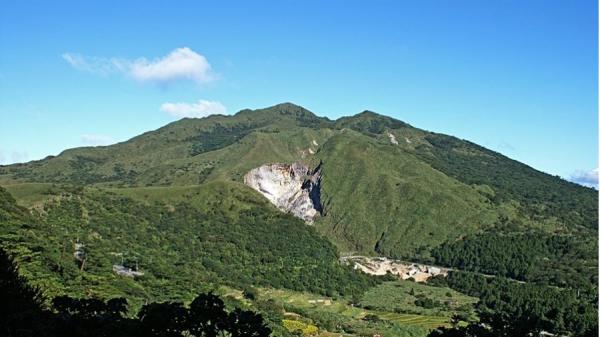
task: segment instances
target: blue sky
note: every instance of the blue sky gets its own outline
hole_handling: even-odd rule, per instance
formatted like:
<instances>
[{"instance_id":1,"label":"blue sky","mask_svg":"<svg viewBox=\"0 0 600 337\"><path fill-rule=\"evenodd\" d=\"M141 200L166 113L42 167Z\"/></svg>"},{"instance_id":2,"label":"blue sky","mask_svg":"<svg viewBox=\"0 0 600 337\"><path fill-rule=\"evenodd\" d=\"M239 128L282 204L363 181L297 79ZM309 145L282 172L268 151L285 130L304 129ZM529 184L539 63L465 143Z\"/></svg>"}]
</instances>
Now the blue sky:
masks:
<instances>
[{"instance_id":1,"label":"blue sky","mask_svg":"<svg viewBox=\"0 0 600 337\"><path fill-rule=\"evenodd\" d=\"M290 100L320 115L335 118L368 109L403 120L415 126L468 139L552 174L598 180L588 173L598 167L598 66L597 5L595 1L455 1L277 1L238 2L162 1L3 1L0 6L0 164L44 158L71 147L121 141L188 115L199 116L213 112L233 113L244 108L261 108Z\"/></svg>"}]
</instances>

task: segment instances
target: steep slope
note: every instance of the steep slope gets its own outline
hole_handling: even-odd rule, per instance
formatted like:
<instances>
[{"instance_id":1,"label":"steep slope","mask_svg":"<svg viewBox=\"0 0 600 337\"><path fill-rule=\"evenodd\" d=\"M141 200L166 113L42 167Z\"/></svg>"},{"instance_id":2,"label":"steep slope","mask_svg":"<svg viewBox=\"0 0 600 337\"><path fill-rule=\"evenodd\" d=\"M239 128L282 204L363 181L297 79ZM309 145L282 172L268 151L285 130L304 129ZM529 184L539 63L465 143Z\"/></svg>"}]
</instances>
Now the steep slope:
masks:
<instances>
[{"instance_id":1,"label":"steep slope","mask_svg":"<svg viewBox=\"0 0 600 337\"><path fill-rule=\"evenodd\" d=\"M346 250L364 252L374 251L387 256L411 258L422 247L434 246L450 238L456 238L465 233L471 233L481 228L492 225L498 216L489 204L488 200L475 189L446 176L390 142L384 143L347 129L324 144L317 156L323 161L322 199L326 214L316 226Z\"/></svg>"},{"instance_id":2,"label":"steep slope","mask_svg":"<svg viewBox=\"0 0 600 337\"><path fill-rule=\"evenodd\" d=\"M470 142L441 134L429 133L424 138L431 146L420 145L416 150L415 154L438 170L467 184L487 185L493 189L494 193L492 200L497 203L507 202L513 200L519 202L524 213L531 217L553 217L558 222L571 227L580 226L590 228L598 228L598 212L597 193L592 190L533 169L523 164Z\"/></svg>"},{"instance_id":3,"label":"steep slope","mask_svg":"<svg viewBox=\"0 0 600 337\"><path fill-rule=\"evenodd\" d=\"M336 121L336 127L346 127L383 142L391 142L388 137L392 136L398 141L397 145L448 176L468 185L478 185L482 192L488 191L491 200L498 205L514 202L519 204L520 215L543 221L551 221L553 226L560 226L597 228L598 220L598 197L596 191L536 170L524 164L468 141L451 136L426 131L411 127L407 124L369 111L365 111L352 117L344 117Z\"/></svg>"},{"instance_id":4,"label":"steep slope","mask_svg":"<svg viewBox=\"0 0 600 337\"><path fill-rule=\"evenodd\" d=\"M308 223L312 224L315 218L321 210L320 197L320 170L311 171L307 166L299 163L294 163L290 165L284 164L276 164L264 165L258 168L252 170L244 176L244 183L259 192L280 209L285 212L289 212Z\"/></svg>"}]
</instances>

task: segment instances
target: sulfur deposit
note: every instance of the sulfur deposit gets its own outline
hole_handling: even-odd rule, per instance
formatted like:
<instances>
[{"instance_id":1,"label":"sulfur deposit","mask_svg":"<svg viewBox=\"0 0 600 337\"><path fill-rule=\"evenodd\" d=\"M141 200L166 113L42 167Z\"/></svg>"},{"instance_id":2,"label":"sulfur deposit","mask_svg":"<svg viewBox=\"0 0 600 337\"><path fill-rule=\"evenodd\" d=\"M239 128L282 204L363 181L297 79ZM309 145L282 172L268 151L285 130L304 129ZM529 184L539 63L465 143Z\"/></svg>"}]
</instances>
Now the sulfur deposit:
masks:
<instances>
[{"instance_id":1,"label":"sulfur deposit","mask_svg":"<svg viewBox=\"0 0 600 337\"><path fill-rule=\"evenodd\" d=\"M257 168L253 169L244 176L244 183L262 194L272 203L284 212L288 212L310 224L312 224L315 217L321 212L320 197L320 185L321 173L320 166L311 172L309 167L302 163L297 162L290 165L277 163L264 165Z\"/></svg>"}]
</instances>

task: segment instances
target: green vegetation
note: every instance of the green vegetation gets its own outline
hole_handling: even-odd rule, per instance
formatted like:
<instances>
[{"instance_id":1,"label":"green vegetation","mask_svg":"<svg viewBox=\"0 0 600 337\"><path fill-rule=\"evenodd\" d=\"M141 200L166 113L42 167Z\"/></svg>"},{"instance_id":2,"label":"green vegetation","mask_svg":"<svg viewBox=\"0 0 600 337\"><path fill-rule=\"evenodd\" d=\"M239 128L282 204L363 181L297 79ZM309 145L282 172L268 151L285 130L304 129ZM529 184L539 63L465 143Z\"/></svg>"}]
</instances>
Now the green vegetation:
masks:
<instances>
[{"instance_id":1,"label":"green vegetation","mask_svg":"<svg viewBox=\"0 0 600 337\"><path fill-rule=\"evenodd\" d=\"M460 272L452 272L447 279L438 278L431 283L450 287L469 295L479 297L478 312L482 322L492 327L493 331L475 335L480 336L524 336L528 333L550 332L560 335L572 334L574 336L593 336L597 334L598 328L598 298L597 289L586 291L570 289L564 289L531 283L520 283L500 277L486 277L479 274Z\"/></svg>"},{"instance_id":2,"label":"green vegetation","mask_svg":"<svg viewBox=\"0 0 600 337\"><path fill-rule=\"evenodd\" d=\"M275 289L264 289L261 293L261 298L273 307L280 308L284 318L319 327L319 329L346 335L371 336L377 333L394 336L424 336L428 330L443 325L448 325L449 318L445 316L435 316L397 313L380 310L371 310L355 306L347 299L323 297L308 293L301 293L287 290Z\"/></svg>"},{"instance_id":3,"label":"green vegetation","mask_svg":"<svg viewBox=\"0 0 600 337\"><path fill-rule=\"evenodd\" d=\"M277 335L347 333L357 335L422 336L437 326L478 319L489 324L512 320L560 334L586 335L594 327L589 319L597 310L597 253L598 192L546 174L467 141L419 130L406 123L368 111L334 121L316 116L304 108L287 103L264 109L240 111L233 116L213 116L201 119L183 119L113 146L75 148L39 161L0 167L0 242L14 256L24 277L50 297L66 294L75 298L127 298L134 313L146 302L176 301L188 304L197 294L225 286L237 295L228 299L232 304L260 311ZM321 199L324 212L311 227L273 207L263 196L243 184L243 176L251 169L267 163L303 161L313 167L322 162ZM491 277L453 272L448 280L431 281L468 294L406 282L380 283L388 277L374 278L340 265L338 251L440 264L457 269L499 276ZM327 306L306 302L318 295L333 301ZM130 273L144 273L134 277L118 276L112 268ZM474 297L481 297L473 313ZM293 302L285 298L305 296ZM501 277L524 281L525 285ZM184 310L181 304L170 309Z\"/></svg>"},{"instance_id":4,"label":"green vegetation","mask_svg":"<svg viewBox=\"0 0 600 337\"><path fill-rule=\"evenodd\" d=\"M488 232L468 237L461 240L447 243L433 250L433 255L437 263L443 265L471 271L502 276L524 281L580 288L591 287L598 283L597 262L597 238L568 235L552 235L535 231L530 233L516 233Z\"/></svg>"},{"instance_id":5,"label":"green vegetation","mask_svg":"<svg viewBox=\"0 0 600 337\"><path fill-rule=\"evenodd\" d=\"M25 327L34 331L43 331L44 327L43 321L45 318L46 314L42 307L44 300L39 290L27 283L27 280L18 274L18 267L4 250L0 248L0 298L1 302L0 309L0 335L5 336L10 336L17 335L17 331ZM6 220L5 214L0 213L1 219ZM5 201L1 197L0 202Z\"/></svg>"},{"instance_id":6,"label":"green vegetation","mask_svg":"<svg viewBox=\"0 0 600 337\"><path fill-rule=\"evenodd\" d=\"M148 336L208 336L227 335L239 337L268 337L272 331L265 323L262 316L252 311L247 311L237 308L227 311L225 304L219 297L212 294L200 294L186 308L182 303L172 302L145 304L140 310L136 318L124 316L127 312L127 300L123 298L115 298L104 300L92 298L78 299L67 296L61 296L53 298L51 309L44 307L42 296L38 290L27 284L25 279L19 276L14 262L4 250L0 249L0 298L2 302L0 309L0 333L6 337L37 336L60 337L79 336L113 336L117 337Z\"/></svg>"},{"instance_id":7,"label":"green vegetation","mask_svg":"<svg viewBox=\"0 0 600 337\"><path fill-rule=\"evenodd\" d=\"M385 131L391 129L398 129L411 126L405 123L386 116L382 116L370 111L365 111L363 112L351 117L343 117L337 120L335 124L335 127L340 129L347 128L372 136L376 136L383 133Z\"/></svg>"},{"instance_id":8,"label":"green vegetation","mask_svg":"<svg viewBox=\"0 0 600 337\"><path fill-rule=\"evenodd\" d=\"M8 193L0 189L3 200L2 210L13 217L0 228L0 238L5 248L17 256L24 275L51 295L68 294L72 296L127 297L138 303L147 300L188 300L211 283L229 284L244 287L252 285L273 286L333 295L346 295L359 294L377 280L358 273L338 263L334 247L318 234L299 220L266 207L249 206L233 219L218 206L207 212L183 203L170 208L163 204L144 205L127 198L96 190L85 190L78 194L65 194L58 200L48 203L38 217L25 216L26 211L16 206ZM129 266L144 272L143 276L135 279L117 276L113 271L113 265ZM74 257L76 243L83 245L84 257L78 259ZM237 201L262 204L251 195L250 199Z\"/></svg>"},{"instance_id":9,"label":"green vegetation","mask_svg":"<svg viewBox=\"0 0 600 337\"><path fill-rule=\"evenodd\" d=\"M356 251L369 254L374 252L387 256L409 259L419 255L426 257L429 247L439 245L448 238L455 238L465 233L471 233L483 227L490 226L496 221L497 215L480 193L473 188L458 182L433 169L413 156L389 144L382 144L376 140L351 130L347 130L330 138L321 148L316 157L323 161L323 173L321 198L326 215L316 223L317 228L335 242L344 251Z\"/></svg>"},{"instance_id":10,"label":"green vegetation","mask_svg":"<svg viewBox=\"0 0 600 337\"><path fill-rule=\"evenodd\" d=\"M367 309L401 313L434 316L444 316L449 321L452 316L459 315L465 322L473 317L473 305L477 302L477 298L466 296L448 288L440 288L418 283L407 281L396 281L394 282L387 282L370 289L363 295L359 303L361 307Z\"/></svg>"},{"instance_id":11,"label":"green vegetation","mask_svg":"<svg viewBox=\"0 0 600 337\"><path fill-rule=\"evenodd\" d=\"M539 217L544 218L555 217L565 225L573 227L580 226L597 229L598 223L598 196L596 191L535 170L523 164L467 141L440 134L430 133L425 138L432 146L422 146L415 153L435 168L456 179L466 184L488 185L494 189L493 201L499 203L514 200L519 202L525 215L534 218Z\"/></svg>"},{"instance_id":12,"label":"green vegetation","mask_svg":"<svg viewBox=\"0 0 600 337\"><path fill-rule=\"evenodd\" d=\"M290 332L296 335L305 336L309 336L317 334L319 328L314 325L295 320L283 319L283 326Z\"/></svg>"},{"instance_id":13,"label":"green vegetation","mask_svg":"<svg viewBox=\"0 0 600 337\"><path fill-rule=\"evenodd\" d=\"M228 127L223 126L220 124L215 124L211 130L207 131L203 131L194 136L185 140L192 142L191 150L190 154L193 156L225 147L234 143L245 136L253 130L257 126L251 125L235 125Z\"/></svg>"}]
</instances>

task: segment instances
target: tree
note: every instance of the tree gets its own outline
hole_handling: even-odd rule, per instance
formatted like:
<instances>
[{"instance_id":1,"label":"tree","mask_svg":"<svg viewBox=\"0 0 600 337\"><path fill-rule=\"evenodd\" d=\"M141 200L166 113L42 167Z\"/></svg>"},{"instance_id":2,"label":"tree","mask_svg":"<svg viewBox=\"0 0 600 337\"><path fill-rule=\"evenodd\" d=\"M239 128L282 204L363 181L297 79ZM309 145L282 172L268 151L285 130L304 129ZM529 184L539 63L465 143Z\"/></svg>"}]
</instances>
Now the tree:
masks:
<instances>
[{"instance_id":1,"label":"tree","mask_svg":"<svg viewBox=\"0 0 600 337\"><path fill-rule=\"evenodd\" d=\"M190 331L194 336L216 337L221 330L225 330L228 326L228 318L223 301L217 296L211 293L206 294L200 294L191 302L188 317L188 323Z\"/></svg>"},{"instance_id":2,"label":"tree","mask_svg":"<svg viewBox=\"0 0 600 337\"><path fill-rule=\"evenodd\" d=\"M258 292L255 288L251 287L249 287L245 289L244 288L243 295L246 299L252 300L256 300L258 297Z\"/></svg>"},{"instance_id":3,"label":"tree","mask_svg":"<svg viewBox=\"0 0 600 337\"><path fill-rule=\"evenodd\" d=\"M138 318L140 323L140 332L142 336L171 337L179 337L186 330L187 316L187 311L180 302L167 302L165 303L152 303L143 306L138 314Z\"/></svg>"},{"instance_id":4,"label":"tree","mask_svg":"<svg viewBox=\"0 0 600 337\"><path fill-rule=\"evenodd\" d=\"M38 289L28 285L24 279L18 273L17 266L7 252L0 248L0 335L5 336L46 336L47 334L43 328L47 316L42 309L43 298Z\"/></svg>"},{"instance_id":5,"label":"tree","mask_svg":"<svg viewBox=\"0 0 600 337\"><path fill-rule=\"evenodd\" d=\"M271 333L271 329L266 326L261 315L250 311L244 311L238 308L237 308L229 314L228 321L228 330L232 335L234 337L268 337Z\"/></svg>"}]
</instances>

